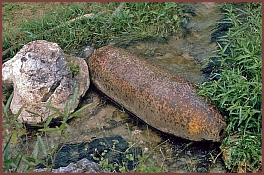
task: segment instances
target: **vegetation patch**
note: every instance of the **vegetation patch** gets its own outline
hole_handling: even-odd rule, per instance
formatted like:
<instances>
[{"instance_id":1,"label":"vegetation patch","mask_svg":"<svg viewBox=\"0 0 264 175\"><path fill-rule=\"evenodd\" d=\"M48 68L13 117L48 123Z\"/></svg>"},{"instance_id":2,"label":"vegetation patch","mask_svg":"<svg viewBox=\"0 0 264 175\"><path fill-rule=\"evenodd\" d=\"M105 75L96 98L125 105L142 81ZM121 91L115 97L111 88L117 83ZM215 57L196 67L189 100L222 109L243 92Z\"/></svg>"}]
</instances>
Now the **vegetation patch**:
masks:
<instances>
[{"instance_id":1,"label":"vegetation patch","mask_svg":"<svg viewBox=\"0 0 264 175\"><path fill-rule=\"evenodd\" d=\"M261 77L262 59L262 3L226 3L224 8L226 18L221 22L233 25L229 29L225 36L218 38L220 44L214 57L220 62L219 66L216 66L211 75L212 81L206 82L200 85L200 94L210 98L225 116L228 125L226 131L227 133L221 145L226 166L231 172L261 172L262 168L262 150L261 146L262 136L262 108L262 81ZM218 77L216 81L215 77Z\"/></svg>"},{"instance_id":2,"label":"vegetation patch","mask_svg":"<svg viewBox=\"0 0 264 175\"><path fill-rule=\"evenodd\" d=\"M165 37L176 31L186 20L183 14L181 3L155 3L151 2L123 3L112 2L110 3L74 3L64 4L60 6L53 7L52 10L46 10L43 12L43 16L30 19L26 19L19 21L16 27L12 27L13 23L7 28L10 30L4 30L2 38L2 48L4 51L9 49L9 58L14 56L16 52L24 45L29 42L35 40L49 40L47 41L58 43L63 50L67 53L74 53L74 50L78 50L82 46L93 43L96 47L100 47L114 41L119 42L127 40L136 40L148 37ZM11 5L19 8L26 8L27 3L20 4L18 3L3 3L3 8L8 11ZM90 14L89 18L83 16ZM4 19L8 22L7 15Z\"/></svg>"},{"instance_id":3,"label":"vegetation patch","mask_svg":"<svg viewBox=\"0 0 264 175\"><path fill-rule=\"evenodd\" d=\"M10 130L10 135L9 133L8 139L5 143L4 149L2 151L2 160L3 158L2 172L25 172L32 171L32 170L36 164L41 163L47 167L51 169L55 162L58 152L57 150L62 148L61 145L65 144L63 139L68 139L68 133L71 127L68 125L67 121L72 118L77 117L84 117L81 112L87 108L89 104L86 105L72 113L70 111L73 107L74 104L77 99L78 88L76 88L70 105L66 104L63 113L59 109L49 105L51 101L48 102L47 109L50 109L54 112L48 116L47 120L42 124L30 125L40 128L36 131L30 133L26 125L18 122L17 119L22 112L23 106L20 109L17 114L9 114L10 110L9 108L13 94L9 98L5 105L2 101L2 106L3 110L2 115L6 121L2 122L3 129ZM45 132L52 132L57 133L59 138L58 143L54 144L54 146L51 150L48 146L50 143L46 142ZM22 136L26 136L25 147L27 150L20 149L22 150L18 152L11 151L12 144L17 145ZM61 119L55 127L51 127L52 117L53 115L57 115L61 117ZM28 142L32 137L36 137L36 141L33 150L28 149ZM40 158L42 153L47 159L51 161L50 165ZM38 116L41 116L42 114L33 113ZM44 133L44 141L41 136ZM27 156L22 153L26 152Z\"/></svg>"},{"instance_id":4,"label":"vegetation patch","mask_svg":"<svg viewBox=\"0 0 264 175\"><path fill-rule=\"evenodd\" d=\"M151 37L162 38L170 35L178 29L187 20L183 14L181 3L154 3L150 2L130 3L119 3L115 2L105 3L36 3L29 3L7 2L2 4L3 14L2 50L3 50L2 58L4 62L11 58L27 43L36 40L46 40L57 43L63 49L65 53L71 54L89 44L93 44L98 47L112 43L118 43L129 40L129 41L138 40ZM2 172L32 172L36 165L41 164L50 169L54 166L60 149L64 146L71 128L66 121L74 117L82 117L81 112L87 105L71 114L69 112L73 104L66 105L64 111L60 111L56 108L48 105L47 109L54 111L45 123L32 126L39 128L33 132L29 130L27 125L20 123L16 120L22 109L16 114L11 114L9 107L12 99L12 94L6 102L2 102L2 106L3 110L2 114L4 120L2 125L7 134L4 139L3 160ZM121 152L115 149L120 144L114 144L111 148L102 150L94 157L106 169L110 171L126 172L135 167L137 161L139 161L139 171L145 172L154 171L152 172L162 171L162 169L153 164L146 166L147 155L137 155L128 152L133 149L133 144L131 143L127 152ZM47 132L53 132L59 139L51 150L49 143L45 136ZM111 157L106 156L111 152L115 152L126 158L127 161L123 161L111 164ZM79 67L70 62L69 65L74 77L79 71ZM57 115L61 116L61 121L58 121L56 126L52 125L52 115ZM12 147L18 144L22 144L24 149L20 152L16 152L12 151ZM29 149L28 144L33 137L34 145L33 149ZM76 100L75 94L72 101ZM41 159L45 156L45 160Z\"/></svg>"},{"instance_id":5,"label":"vegetation patch","mask_svg":"<svg viewBox=\"0 0 264 175\"><path fill-rule=\"evenodd\" d=\"M3 28L2 39L3 61L12 58L22 46L33 40L46 40L60 44L65 53L72 54L82 46L94 43L97 48L105 45L144 39L151 37L163 38L171 35L188 20L183 12L184 8L182 4L173 2L155 3L151 2L129 3L120 3L116 2L106 3L36 3L39 8L29 8L34 3L16 3L6 2L2 4L3 14ZM262 172L262 150L261 146L262 136L262 109L262 81L261 77L262 53L262 22L262 3L226 3L224 8L226 19L221 22L232 26L225 36L218 38L219 46L214 57L219 61L219 65L215 65L211 77L212 81L206 82L200 85L200 94L209 98L225 116L227 123L226 136L221 144L221 148L226 165L230 172ZM11 114L9 108L12 97L11 94L6 103L2 102L2 114L3 118L2 127L7 133L2 152L3 163L1 172L30 172L39 162L52 169L57 155L57 151L64 144L63 140L67 139L70 128L66 121L74 117L82 117L81 112L86 106L69 115L72 104L67 105L62 113L52 106L46 106L54 111L53 115L60 115L63 119L57 127L51 127L52 117L47 120L36 133L30 135L25 125L16 121L22 109L16 114ZM143 154L133 158L133 154L121 154L133 162L138 161L137 172L160 172L165 170L161 167L147 161L151 155ZM26 149L27 156L19 152L15 153L10 149L12 144L17 144L24 134L27 142L33 135L37 138L34 148L30 151ZM98 157L93 157L105 168L111 171L127 172L126 165L109 164L109 158L104 156L110 151L103 150ZM52 132L57 133L60 139L53 149L48 149L45 140L39 135L46 132ZM22 9L26 9L22 15L29 14L29 18L17 19L14 13L18 13ZM45 156L52 161L50 165L40 158L40 154ZM79 68L72 64L71 69L74 75L79 72ZM110 150L115 149L113 144ZM216 59L211 59L212 63Z\"/></svg>"},{"instance_id":6,"label":"vegetation patch","mask_svg":"<svg viewBox=\"0 0 264 175\"><path fill-rule=\"evenodd\" d=\"M129 144L120 136L114 136L110 137L107 137L95 139L89 142L84 142L72 144L68 144L60 145L59 148L61 148L57 153L56 160L55 160L52 168L57 169L61 167L66 167L71 163L75 163L83 158L86 158L91 161L99 163L105 171L114 172L121 172L121 171L125 172L130 171L135 168L138 163L136 156L141 155L141 151L139 147L132 147L134 146L129 147ZM41 164L37 164L36 168L45 168L45 165ZM52 159L49 158L47 162L49 165L52 164Z\"/></svg>"}]
</instances>

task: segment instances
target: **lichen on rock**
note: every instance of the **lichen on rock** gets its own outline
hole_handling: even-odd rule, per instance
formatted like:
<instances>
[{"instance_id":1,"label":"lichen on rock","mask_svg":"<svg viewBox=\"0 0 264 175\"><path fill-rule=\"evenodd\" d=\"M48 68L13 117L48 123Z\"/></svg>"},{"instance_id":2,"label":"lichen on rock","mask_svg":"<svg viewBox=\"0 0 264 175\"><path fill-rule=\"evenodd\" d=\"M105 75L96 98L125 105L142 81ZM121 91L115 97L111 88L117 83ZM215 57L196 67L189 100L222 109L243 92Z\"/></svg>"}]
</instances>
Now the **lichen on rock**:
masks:
<instances>
[{"instance_id":1,"label":"lichen on rock","mask_svg":"<svg viewBox=\"0 0 264 175\"><path fill-rule=\"evenodd\" d=\"M78 93L77 98L83 96L88 89L90 84L88 67L85 61L80 58L66 55L61 48L57 44L43 40L37 40L29 43L22 47L22 48L13 58L2 65L2 83L12 84L14 89L14 95L10 107L12 113L16 114L23 105L25 105L21 113L18 118L18 121L32 124L44 122L51 113L51 111L45 107L50 103L50 105L57 108L62 112L67 103L70 104L75 89L78 88ZM69 63L75 65L79 70L77 74L72 72ZM79 101L77 99L73 107L76 108ZM41 114L39 116L33 114L33 113ZM31 110L32 113L26 112ZM74 112L72 108L70 112ZM60 116L53 116L56 118Z\"/></svg>"}]
</instances>

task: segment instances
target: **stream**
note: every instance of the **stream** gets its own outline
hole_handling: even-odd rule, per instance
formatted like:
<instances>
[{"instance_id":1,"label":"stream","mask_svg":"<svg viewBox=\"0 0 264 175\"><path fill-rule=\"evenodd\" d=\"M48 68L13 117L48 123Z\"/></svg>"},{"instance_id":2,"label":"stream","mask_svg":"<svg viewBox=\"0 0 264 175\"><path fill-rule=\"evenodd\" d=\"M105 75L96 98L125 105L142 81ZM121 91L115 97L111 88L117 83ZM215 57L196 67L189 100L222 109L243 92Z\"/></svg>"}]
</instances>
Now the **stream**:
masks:
<instances>
[{"instance_id":1,"label":"stream","mask_svg":"<svg viewBox=\"0 0 264 175\"><path fill-rule=\"evenodd\" d=\"M138 150L139 155L147 157L145 161L146 165L154 165L162 169L166 172L171 172L175 173L184 172L226 172L221 156L218 156L220 143L204 142L194 142L163 133L149 126L139 119L120 107L104 96L92 85L81 100L80 107L90 103L90 106L83 112L86 117L82 118L74 118L69 121L71 128L68 133L69 137L63 140L65 143L79 145L83 143L88 143L96 139L121 136L124 140ZM211 42L212 34L217 26L217 21L222 18L220 10L223 3L205 2L203 3L185 3L193 10L193 15L190 15L190 21L176 34L163 41L152 39L145 40L122 45L113 41L108 44L123 48L135 54L147 59L156 64L177 74L195 84L206 81L206 75L201 71L201 67L213 53L217 46L216 42ZM42 136L47 148L52 149L60 139L56 132L48 132ZM19 145L16 149L26 148L33 151L36 139L36 137L26 143ZM82 51L74 54L81 57L87 58L84 53L92 47L88 46L84 46ZM74 156L72 152L65 156L67 157ZM134 158L135 164L139 163L138 159ZM139 169L143 171L148 169Z\"/></svg>"}]
</instances>

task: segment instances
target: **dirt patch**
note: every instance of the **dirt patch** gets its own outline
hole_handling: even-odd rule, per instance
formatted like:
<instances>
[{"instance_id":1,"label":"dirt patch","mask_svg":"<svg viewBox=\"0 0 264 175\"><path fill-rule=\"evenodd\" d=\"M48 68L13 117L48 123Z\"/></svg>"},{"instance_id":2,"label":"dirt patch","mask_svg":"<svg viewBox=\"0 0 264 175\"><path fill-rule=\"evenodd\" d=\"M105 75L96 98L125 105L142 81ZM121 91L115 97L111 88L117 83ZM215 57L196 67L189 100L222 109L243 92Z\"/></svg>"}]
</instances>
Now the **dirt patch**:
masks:
<instances>
[{"instance_id":1,"label":"dirt patch","mask_svg":"<svg viewBox=\"0 0 264 175\"><path fill-rule=\"evenodd\" d=\"M46 13L45 12L53 10L59 7L63 7L66 8L73 3L61 2L5 2L7 3L2 3L2 22L3 32L7 33L10 29L10 28L14 28L15 29L19 27L21 21L26 20L28 20L34 18L38 18L44 15Z\"/></svg>"}]
</instances>

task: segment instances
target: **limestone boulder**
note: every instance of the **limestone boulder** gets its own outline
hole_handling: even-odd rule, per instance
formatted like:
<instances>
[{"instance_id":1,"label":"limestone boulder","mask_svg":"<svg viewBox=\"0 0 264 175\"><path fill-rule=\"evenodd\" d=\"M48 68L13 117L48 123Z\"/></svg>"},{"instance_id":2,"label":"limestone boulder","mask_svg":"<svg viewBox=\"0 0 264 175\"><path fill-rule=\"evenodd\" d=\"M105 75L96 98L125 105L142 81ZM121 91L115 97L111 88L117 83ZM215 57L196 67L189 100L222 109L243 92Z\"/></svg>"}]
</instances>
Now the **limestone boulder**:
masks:
<instances>
[{"instance_id":1,"label":"limestone boulder","mask_svg":"<svg viewBox=\"0 0 264 175\"><path fill-rule=\"evenodd\" d=\"M78 94L74 106L70 112L73 112L78 105L80 97L84 95L88 89L90 84L88 67L84 59L64 54L63 50L57 44L43 40L37 40L29 43L22 47L22 49L11 59L2 65L2 80L3 84L12 84L14 89L14 95L10 107L12 113L16 114L24 104L24 108L18 118L18 122L24 122L30 124L42 123L42 122L46 121L47 117L54 112L44 107L49 104L63 112L65 105L71 103L75 89L78 88ZM54 115L53 118L58 118L59 116ZM32 114L34 113L39 114L40 116ZM29 111L33 112L33 113L27 112Z\"/></svg>"}]
</instances>

